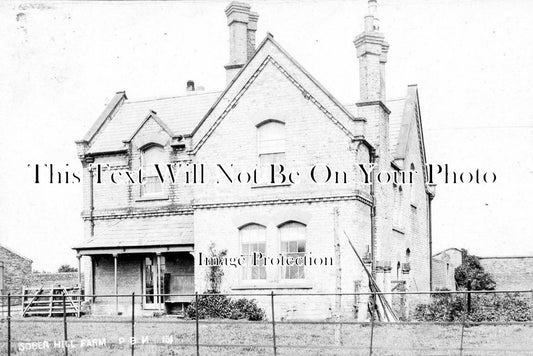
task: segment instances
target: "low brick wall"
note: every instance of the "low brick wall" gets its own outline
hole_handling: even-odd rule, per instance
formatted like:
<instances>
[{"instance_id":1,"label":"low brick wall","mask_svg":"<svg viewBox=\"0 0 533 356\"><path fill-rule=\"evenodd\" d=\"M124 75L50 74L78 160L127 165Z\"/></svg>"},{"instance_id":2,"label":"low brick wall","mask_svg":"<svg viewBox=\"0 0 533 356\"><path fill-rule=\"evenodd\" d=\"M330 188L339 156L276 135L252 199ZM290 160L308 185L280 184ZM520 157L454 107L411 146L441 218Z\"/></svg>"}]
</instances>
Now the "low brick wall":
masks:
<instances>
[{"instance_id":1,"label":"low brick wall","mask_svg":"<svg viewBox=\"0 0 533 356\"><path fill-rule=\"evenodd\" d=\"M78 285L78 272L66 272L62 273L32 273L25 287L42 287L40 286L49 287L56 286L58 285L66 287L72 287ZM83 279L83 273L82 275L82 281Z\"/></svg>"},{"instance_id":2,"label":"low brick wall","mask_svg":"<svg viewBox=\"0 0 533 356\"><path fill-rule=\"evenodd\" d=\"M489 272L495 279L497 290L528 290L533 288L533 256L524 256L520 257L481 257L480 261L486 272Z\"/></svg>"}]
</instances>

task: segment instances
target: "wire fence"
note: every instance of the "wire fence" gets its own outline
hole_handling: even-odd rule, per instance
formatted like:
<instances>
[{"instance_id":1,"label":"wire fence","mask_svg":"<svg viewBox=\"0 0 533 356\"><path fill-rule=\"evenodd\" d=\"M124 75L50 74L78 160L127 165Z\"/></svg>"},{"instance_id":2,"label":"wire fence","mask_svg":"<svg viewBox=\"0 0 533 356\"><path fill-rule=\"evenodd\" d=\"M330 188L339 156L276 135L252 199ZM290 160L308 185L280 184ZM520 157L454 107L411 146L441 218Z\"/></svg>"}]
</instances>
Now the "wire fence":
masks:
<instances>
[{"instance_id":1,"label":"wire fence","mask_svg":"<svg viewBox=\"0 0 533 356\"><path fill-rule=\"evenodd\" d=\"M394 355L398 354L447 355L533 354L533 290L515 290L511 291L465 291L366 293L289 293L171 294L111 294L83 295L86 304L102 306L105 316L92 315L88 312L80 317L69 313L67 295L60 295L62 311L57 318L37 317L22 318L24 304L16 306L11 302L24 296L3 294L0 329L0 354L13 355L18 354L31 355L35 354L72 355L84 354L99 355L119 354L144 355L176 354L205 355L217 354L240 355L250 354L303 355L314 353L337 355ZM167 299L188 297L194 306L205 296L218 296L254 298L266 312L266 320L202 319L197 308L180 318L145 309L146 298ZM409 311L392 322L379 320L374 312L367 313L368 317L358 315L357 302L361 300L375 300L379 295L397 299L408 298L411 302ZM330 313L330 317L312 320L287 318L287 301L300 305L302 314L318 315L309 300L318 299L325 309L329 308L327 302L338 297L348 300L353 310L337 310ZM450 321L438 314L434 319L421 317L421 306L427 306L439 298L452 298L450 305L459 301L462 306ZM518 307L509 309L507 317L503 319L498 313L507 295L519 300ZM395 311L402 311L402 306L395 305Z\"/></svg>"}]
</instances>

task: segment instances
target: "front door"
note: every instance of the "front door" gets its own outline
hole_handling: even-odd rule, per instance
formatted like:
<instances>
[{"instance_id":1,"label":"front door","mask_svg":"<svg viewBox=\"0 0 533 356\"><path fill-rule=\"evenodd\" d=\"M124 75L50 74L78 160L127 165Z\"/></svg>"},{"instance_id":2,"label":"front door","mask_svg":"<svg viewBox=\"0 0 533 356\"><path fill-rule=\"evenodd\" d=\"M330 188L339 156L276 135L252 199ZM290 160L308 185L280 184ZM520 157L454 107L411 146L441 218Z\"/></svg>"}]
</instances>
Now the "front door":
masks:
<instances>
[{"instance_id":1,"label":"front door","mask_svg":"<svg viewBox=\"0 0 533 356\"><path fill-rule=\"evenodd\" d=\"M145 257L143 264L143 294L145 295L143 299L143 305L145 309L158 309L163 299L157 295L162 294L164 290L164 284L165 266L164 257L160 256L159 269L158 273L158 265L157 256Z\"/></svg>"}]
</instances>

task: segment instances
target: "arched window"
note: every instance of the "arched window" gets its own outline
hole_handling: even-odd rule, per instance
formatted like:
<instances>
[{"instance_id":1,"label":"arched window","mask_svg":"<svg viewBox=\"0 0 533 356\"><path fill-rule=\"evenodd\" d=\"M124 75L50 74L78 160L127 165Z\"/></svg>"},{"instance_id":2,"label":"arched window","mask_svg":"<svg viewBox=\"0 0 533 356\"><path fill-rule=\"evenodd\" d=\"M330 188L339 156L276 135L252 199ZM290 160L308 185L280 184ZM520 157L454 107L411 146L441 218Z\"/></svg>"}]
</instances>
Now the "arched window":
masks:
<instances>
[{"instance_id":1,"label":"arched window","mask_svg":"<svg viewBox=\"0 0 533 356\"><path fill-rule=\"evenodd\" d=\"M400 272L401 268L401 264L398 260L396 268L396 280L400 280Z\"/></svg>"},{"instance_id":2,"label":"arched window","mask_svg":"<svg viewBox=\"0 0 533 356\"><path fill-rule=\"evenodd\" d=\"M410 187L410 202L411 204L416 206L416 184L413 182ZM414 172L415 170L415 168L414 163L411 163L410 166L410 171Z\"/></svg>"},{"instance_id":3,"label":"arched window","mask_svg":"<svg viewBox=\"0 0 533 356\"><path fill-rule=\"evenodd\" d=\"M283 164L285 157L285 123L278 121L267 121L267 122L260 124L257 128L258 149L259 167L261 174L263 177L270 172L272 164Z\"/></svg>"},{"instance_id":4,"label":"arched window","mask_svg":"<svg viewBox=\"0 0 533 356\"><path fill-rule=\"evenodd\" d=\"M162 193L163 189L161 180L155 167L156 163L162 172L164 171L164 166L167 160L165 152L162 146L153 145L145 149L141 152L141 156L143 177L143 184L141 190L141 195L144 196L157 195Z\"/></svg>"},{"instance_id":5,"label":"arched window","mask_svg":"<svg viewBox=\"0 0 533 356\"><path fill-rule=\"evenodd\" d=\"M303 265L303 257L305 257L306 251L306 225L296 222L289 222L280 226L279 229L281 248L281 253L285 258L292 257L295 263L291 266L283 265L282 270L281 279L304 279L305 277L304 265L297 266L295 262L301 261Z\"/></svg>"},{"instance_id":6,"label":"arched window","mask_svg":"<svg viewBox=\"0 0 533 356\"><path fill-rule=\"evenodd\" d=\"M265 256L266 248L266 229L264 226L257 224L250 224L241 228L240 231L241 255L246 257L247 263L242 269L243 273L242 278L244 280L259 280L266 279L266 270L263 259L261 264L253 265L253 259L254 253L261 253ZM261 263L261 260L257 261Z\"/></svg>"},{"instance_id":7,"label":"arched window","mask_svg":"<svg viewBox=\"0 0 533 356\"><path fill-rule=\"evenodd\" d=\"M410 248L407 248L406 251L406 262L409 262L410 260L411 251Z\"/></svg>"},{"instance_id":8,"label":"arched window","mask_svg":"<svg viewBox=\"0 0 533 356\"><path fill-rule=\"evenodd\" d=\"M402 217L403 195L403 190L402 186L395 186L393 189L394 201L393 222L393 227L402 228L402 222L403 224Z\"/></svg>"}]
</instances>

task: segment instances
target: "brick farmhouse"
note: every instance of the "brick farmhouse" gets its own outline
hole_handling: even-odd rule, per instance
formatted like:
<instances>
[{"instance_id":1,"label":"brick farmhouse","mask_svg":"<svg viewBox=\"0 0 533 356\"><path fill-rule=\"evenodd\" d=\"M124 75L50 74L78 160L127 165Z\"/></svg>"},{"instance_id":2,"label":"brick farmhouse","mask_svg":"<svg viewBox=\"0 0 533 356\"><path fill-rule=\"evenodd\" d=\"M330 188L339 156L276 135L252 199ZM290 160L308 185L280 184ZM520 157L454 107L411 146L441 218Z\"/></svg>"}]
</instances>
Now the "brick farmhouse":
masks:
<instances>
[{"instance_id":1,"label":"brick farmhouse","mask_svg":"<svg viewBox=\"0 0 533 356\"><path fill-rule=\"evenodd\" d=\"M406 289L428 291L431 287L431 254L430 203L434 193L425 183L426 161L417 85L407 86L405 98L387 100L385 94L385 69L389 47L378 27L375 0L370 0L364 30L354 40L360 71L360 98L344 104L339 102L268 34L256 48L255 34L259 16L245 3L232 2L226 9L229 31L230 62L226 65L227 85L221 92L196 91L194 82L189 81L185 95L144 100L129 100L124 92L118 92L83 139L77 142L79 156L83 165L83 218L85 229L85 241L74 248L83 266L86 292L97 294L144 294L137 306L143 310L163 310L171 305L185 306L193 298L156 295L201 293L211 289L204 258L213 251L227 251L227 257L249 256L244 266L224 265L220 291L232 293L349 293L368 290L368 277L348 242L348 235L382 290L389 291L401 285ZM333 296L278 297L276 315L287 318L309 317L324 318L340 313L366 319L367 300L351 295L337 299ZM155 163L163 167L169 164L188 168L188 177L205 178L205 182L162 181ZM129 313L129 299L95 298L93 308L96 313ZM279 262L281 258L312 262L288 265L266 262L253 265L250 261L254 251ZM127 171L134 172L143 171L142 184L128 180L126 184L110 184L111 174L123 179ZM392 182L392 176L411 171L416 173L412 182ZM281 180L280 165L288 172L300 172L300 181ZM367 177L361 166L376 165L368 177L375 184L361 184ZM261 179L246 183L254 170ZM271 168L276 173L274 182L270 180ZM263 305L268 299L255 298ZM315 181L310 178L314 166Z\"/></svg>"}]
</instances>

